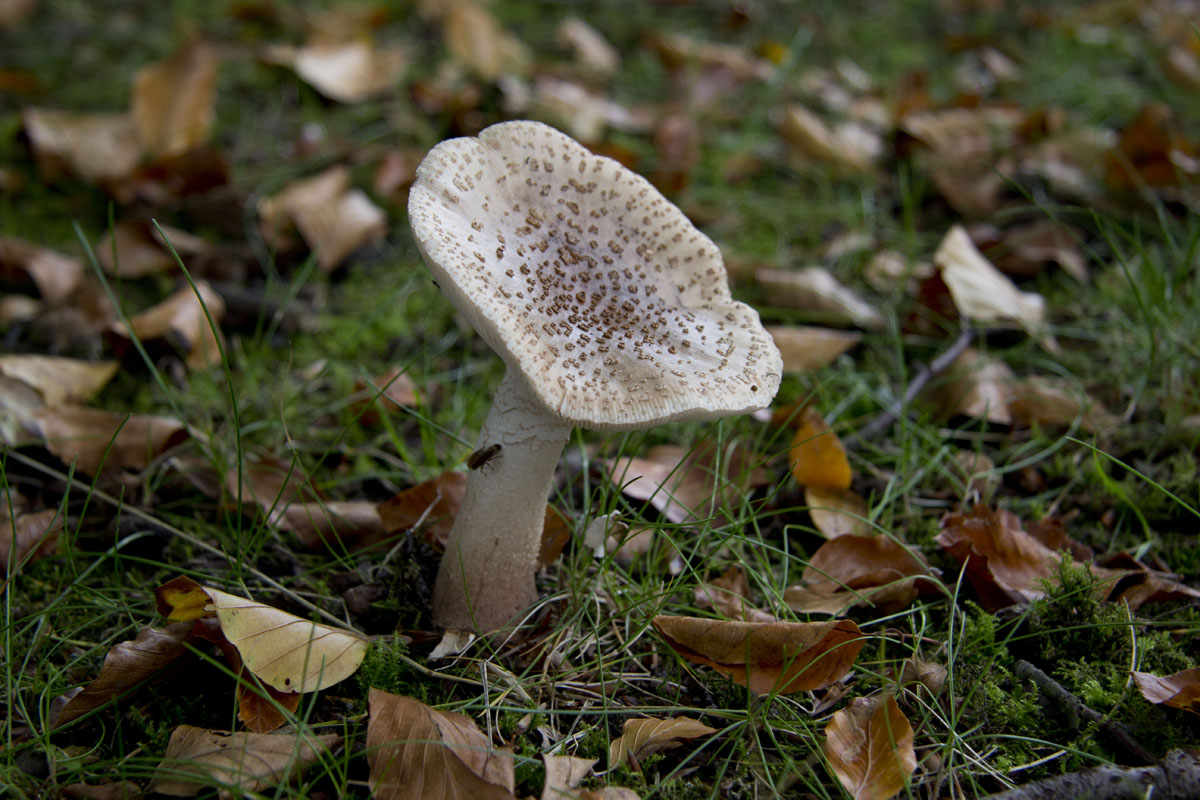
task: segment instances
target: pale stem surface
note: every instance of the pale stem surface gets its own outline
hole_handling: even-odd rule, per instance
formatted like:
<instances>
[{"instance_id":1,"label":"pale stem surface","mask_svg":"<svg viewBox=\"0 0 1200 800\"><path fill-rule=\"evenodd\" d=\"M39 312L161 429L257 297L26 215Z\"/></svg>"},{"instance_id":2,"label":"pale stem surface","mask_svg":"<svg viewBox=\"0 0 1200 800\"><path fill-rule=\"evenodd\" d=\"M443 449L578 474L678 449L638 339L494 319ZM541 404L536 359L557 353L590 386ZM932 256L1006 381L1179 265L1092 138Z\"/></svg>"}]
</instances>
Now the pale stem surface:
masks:
<instances>
[{"instance_id":1,"label":"pale stem surface","mask_svg":"<svg viewBox=\"0 0 1200 800\"><path fill-rule=\"evenodd\" d=\"M465 496L452 528L434 590L435 623L448 629L497 631L536 601L537 594L534 580L547 501L556 467L572 428L536 401L522 378L509 371L499 386L480 435L478 448L499 444L503 447L495 458L468 474Z\"/></svg>"}]
</instances>

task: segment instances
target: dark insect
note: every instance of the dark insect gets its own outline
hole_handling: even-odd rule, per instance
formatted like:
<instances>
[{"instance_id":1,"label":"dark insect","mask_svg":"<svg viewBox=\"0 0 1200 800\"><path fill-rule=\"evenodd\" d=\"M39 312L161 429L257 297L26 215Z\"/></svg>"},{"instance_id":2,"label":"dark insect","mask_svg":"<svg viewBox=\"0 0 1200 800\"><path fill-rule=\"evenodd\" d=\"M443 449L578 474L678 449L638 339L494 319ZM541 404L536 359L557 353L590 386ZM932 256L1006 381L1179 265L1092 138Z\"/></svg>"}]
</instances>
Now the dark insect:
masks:
<instances>
[{"instance_id":1,"label":"dark insect","mask_svg":"<svg viewBox=\"0 0 1200 800\"><path fill-rule=\"evenodd\" d=\"M473 470L478 470L488 463L500 453L503 445L496 443L479 449L471 453L467 458L466 462L468 467Z\"/></svg>"}]
</instances>

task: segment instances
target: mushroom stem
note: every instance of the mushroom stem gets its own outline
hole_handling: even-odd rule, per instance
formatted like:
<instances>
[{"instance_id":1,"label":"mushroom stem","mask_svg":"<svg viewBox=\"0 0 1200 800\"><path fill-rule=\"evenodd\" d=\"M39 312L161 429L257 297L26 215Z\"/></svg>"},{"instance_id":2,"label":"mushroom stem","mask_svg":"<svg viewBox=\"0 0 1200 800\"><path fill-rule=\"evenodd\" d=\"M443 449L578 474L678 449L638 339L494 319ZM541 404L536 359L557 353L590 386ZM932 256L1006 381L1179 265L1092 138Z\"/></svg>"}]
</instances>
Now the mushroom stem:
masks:
<instances>
[{"instance_id":1,"label":"mushroom stem","mask_svg":"<svg viewBox=\"0 0 1200 800\"><path fill-rule=\"evenodd\" d=\"M497 390L481 432L478 447L501 444L500 454L468 475L464 498L450 533L434 589L434 621L448 629L498 631L537 599L534 575L537 566L547 501L556 467L572 428L537 401L519 372L509 369Z\"/></svg>"}]
</instances>

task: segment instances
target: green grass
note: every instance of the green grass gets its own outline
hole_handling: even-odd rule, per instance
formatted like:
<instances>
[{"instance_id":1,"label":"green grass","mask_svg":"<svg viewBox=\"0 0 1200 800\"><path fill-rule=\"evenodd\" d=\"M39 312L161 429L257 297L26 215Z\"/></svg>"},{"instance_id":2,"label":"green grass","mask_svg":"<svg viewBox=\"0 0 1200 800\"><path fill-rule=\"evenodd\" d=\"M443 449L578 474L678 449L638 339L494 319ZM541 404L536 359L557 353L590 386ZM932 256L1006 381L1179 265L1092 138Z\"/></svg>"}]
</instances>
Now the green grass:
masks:
<instances>
[{"instance_id":1,"label":"green grass","mask_svg":"<svg viewBox=\"0 0 1200 800\"><path fill-rule=\"evenodd\" d=\"M889 617L858 609L850 614L869 637L843 698L823 693L760 697L671 653L649 625L655 613L712 615L696 606L692 588L737 564L748 574L754 603L796 621L781 599L821 543L785 465L790 433L746 418L611 436L579 432L564 454L555 496L580 536L588 521L611 511L656 530L657 546L628 564L594 556L576 540L539 581L546 623L521 646L477 643L453 664L429 660L430 643L377 638L356 678L304 699L291 728L345 736L344 745L275 797L366 797L366 691L373 686L470 715L512 749L521 795L541 792L543 751L597 758L605 770L609 745L632 715L692 715L721 733L589 780L660 798L847 796L825 762L823 727L850 698L892 690L914 727L921 764L910 793L970 797L1121 757L1090 726L1062 726L1013 665L1027 659L1157 755L1196 740L1197 726L1184 712L1147 704L1126 677L1130 668L1164 674L1197 664L1200 618L1193 604L1147 605L1137 612L1091 600L1089 575L1064 566L1040 601L1009 615L982 611L957 566L934 542L941 516L967 498L968 476L952 460L958 449L988 454L998 502L1028 520L1071 514L1070 533L1098 551L1157 556L1192 584L1200 577L1197 531L1200 388L1200 215L1167 201L1086 208L1027 193L1023 218L1053 214L1079 227L1093 279L1086 287L1052 270L1021 287L1044 293L1061 352L1051 354L1024 337L992 336L986 346L1020 374L1063 376L1098 398L1123 421L1095 438L1078 427L1011 431L942 416L922 398L886 433L851 450L855 481L876 527L901 537L941 570L942 590ZM58 731L47 724L55 697L94 678L112 646L158 624L152 589L177 573L311 617L319 612L379 632L431 630L425 587L437 556L417 545L364 555L312 553L228 493L206 496L192 481L222 476L247 455L279 457L333 499L378 499L464 464L503 366L454 314L422 266L400 207L386 203L389 236L328 278L303 261L276 261L240 209L206 228L180 209L152 214L219 242L248 236L264 293L313 314L311 327L284 330L265 317L227 331L224 366L200 372L171 371L170 359L130 357L96 404L115 410L176 415L200 434L175 454L125 482L76 474L33 446L0 453L0 490L16 489L67 518L58 554L23 567L0 598L0 782L15 798L44 796L56 786L115 778L147 784L176 724L236 730L233 676L205 650L172 666L155 682ZM617 101L659 105L677 94L664 67L642 43L653 30L684 31L750 48L773 41L787 48L779 76L700 114L702 159L676 201L732 254L770 266L815 264L832 235L854 229L915 259L927 259L954 220L924 175L903 161L870 178L845 178L821 167L798 167L781 148L773 111L797 98L800 73L848 57L867 70L885 95L911 70L927 71L931 95L945 103L955 92L946 35L980 36L1019 58L1022 78L999 95L1022 106L1063 105L1077 121L1118 127L1149 100L1169 103L1192 140L1200 138L1200 108L1160 72L1161 48L1133 26L1099 42L1064 24L1031 29L1006 15L943 16L936 3L763 3L738 27L725 4L592 3L577 7L627 55L611 92ZM20 135L20 108L35 105L94 111L124 108L131 75L195 33L223 48L214 143L231 158L234 189L251 202L332 163L349 161L357 186L370 187L373 167L384 147L427 148L450 133L450 119L424 119L404 92L358 107L330 104L286 71L256 62L252 46L299 37L284 21L237 21L229 4L71 4L47 5L22 31L0 33L0 67L31 71L44 86L32 98L0 93L0 167L21 174L26 188L0 198L0 232L82 255L125 212L95 186L41 184ZM945 342L900 332L919 306L904 286L881 294L864 283L865 256L846 256L837 272L883 310L889 323L827 369L786 378L775 406L809 398L845 438L888 406ZM620 493L599 473L600 458L639 454L656 443L695 445L707 440L747 443L772 483L722 510L731 522L672 525ZM355 385L400 365L424 391L425 403L366 425ZM562 4L532 1L497 4L496 14L547 60ZM435 74L435 36L415 12L394 7L382 31L412 46L416 73ZM124 312L132 315L170 291L175 277L113 285ZM902 663L915 655L949 669L942 693L898 682ZM387 594L366 619L348 616L341 593L352 583L379 583ZM734 289L770 322L805 322L746 281ZM721 172L730 158L749 154L765 165L753 178L729 184ZM651 172L659 158L648 135L613 134ZM485 90L480 120L501 120L496 91ZM4 346L39 352L34 333L18 331ZM310 151L296 155L304 126L323 134Z\"/></svg>"}]
</instances>

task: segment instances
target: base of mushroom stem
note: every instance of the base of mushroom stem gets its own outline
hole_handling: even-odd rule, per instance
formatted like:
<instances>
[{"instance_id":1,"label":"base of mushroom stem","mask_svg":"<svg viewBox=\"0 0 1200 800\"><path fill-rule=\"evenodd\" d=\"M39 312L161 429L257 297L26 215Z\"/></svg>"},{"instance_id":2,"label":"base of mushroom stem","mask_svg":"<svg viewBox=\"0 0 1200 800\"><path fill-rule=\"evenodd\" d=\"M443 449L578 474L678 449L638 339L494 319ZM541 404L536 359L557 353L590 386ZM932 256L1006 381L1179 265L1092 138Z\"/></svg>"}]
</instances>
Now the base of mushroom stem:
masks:
<instances>
[{"instance_id":1,"label":"base of mushroom stem","mask_svg":"<svg viewBox=\"0 0 1200 800\"><path fill-rule=\"evenodd\" d=\"M527 612L536 601L538 597L533 573L529 575L527 587L518 587L518 593L504 598L488 597L485 589L464 586L462 571L444 560L436 579L433 596L434 623L442 629L472 631L484 634L495 634L515 630L522 622ZM443 558L448 560L452 556L448 553Z\"/></svg>"}]
</instances>

